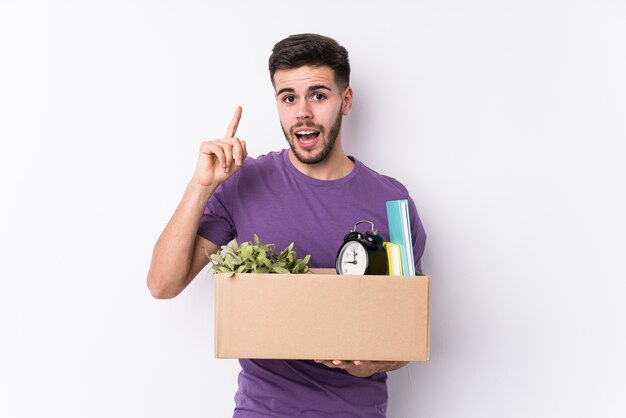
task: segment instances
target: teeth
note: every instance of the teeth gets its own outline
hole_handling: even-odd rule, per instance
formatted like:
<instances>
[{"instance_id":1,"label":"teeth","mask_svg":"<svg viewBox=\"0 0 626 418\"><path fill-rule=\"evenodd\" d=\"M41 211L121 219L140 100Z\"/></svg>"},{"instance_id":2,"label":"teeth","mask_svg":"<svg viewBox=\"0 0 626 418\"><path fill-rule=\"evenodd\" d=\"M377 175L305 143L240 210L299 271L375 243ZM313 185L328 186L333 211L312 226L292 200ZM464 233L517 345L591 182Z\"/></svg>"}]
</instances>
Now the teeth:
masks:
<instances>
[{"instance_id":1,"label":"teeth","mask_svg":"<svg viewBox=\"0 0 626 418\"><path fill-rule=\"evenodd\" d=\"M316 133L316 131L301 131L296 134L301 135L305 135L312 134Z\"/></svg>"}]
</instances>

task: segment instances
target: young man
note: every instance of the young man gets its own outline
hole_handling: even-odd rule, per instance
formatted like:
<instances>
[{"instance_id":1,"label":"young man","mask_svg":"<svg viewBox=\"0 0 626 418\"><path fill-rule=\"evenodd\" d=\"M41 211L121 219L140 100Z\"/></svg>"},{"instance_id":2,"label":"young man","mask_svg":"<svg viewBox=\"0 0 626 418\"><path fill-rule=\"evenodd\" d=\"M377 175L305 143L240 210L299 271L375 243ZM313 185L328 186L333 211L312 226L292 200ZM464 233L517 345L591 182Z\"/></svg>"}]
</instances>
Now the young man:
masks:
<instances>
[{"instance_id":1,"label":"young man","mask_svg":"<svg viewBox=\"0 0 626 418\"><path fill-rule=\"evenodd\" d=\"M246 143L235 136L242 113L241 107L237 109L223 139L202 142L195 172L177 209L155 246L147 284L156 298L171 298L180 293L208 262L206 253L212 254L235 237L240 242L251 241L255 232L262 241L283 249L292 241L298 255L311 254L310 267L332 267L344 236L360 220L371 220L382 235L389 237L385 204L387 200L409 199L416 268L420 272L420 260L425 246L425 235L414 204L405 187L392 178L380 175L343 152L341 118L348 115L352 105L353 93L349 83L350 70L347 51L334 40L313 33L290 36L276 44L269 61L270 78L275 89L280 122L290 149L266 154L256 159L247 158ZM242 359L234 417L384 417L387 405L386 372L402 367L407 363L362 361L358 359L322 359L311 361Z\"/></svg>"}]
</instances>

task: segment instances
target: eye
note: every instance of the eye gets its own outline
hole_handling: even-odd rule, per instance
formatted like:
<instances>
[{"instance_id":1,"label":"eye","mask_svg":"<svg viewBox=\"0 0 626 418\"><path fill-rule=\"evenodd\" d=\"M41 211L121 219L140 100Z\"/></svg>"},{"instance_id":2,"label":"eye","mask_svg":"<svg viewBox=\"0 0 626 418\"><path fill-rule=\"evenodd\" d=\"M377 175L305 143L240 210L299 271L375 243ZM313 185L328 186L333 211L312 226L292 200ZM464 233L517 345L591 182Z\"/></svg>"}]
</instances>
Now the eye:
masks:
<instances>
[{"instance_id":1,"label":"eye","mask_svg":"<svg viewBox=\"0 0 626 418\"><path fill-rule=\"evenodd\" d=\"M326 96L324 94L320 93L314 93L313 98L315 100L319 101L325 99Z\"/></svg>"},{"instance_id":2,"label":"eye","mask_svg":"<svg viewBox=\"0 0 626 418\"><path fill-rule=\"evenodd\" d=\"M295 97L292 95L287 95L283 97L283 101L287 103L291 103L295 102Z\"/></svg>"}]
</instances>

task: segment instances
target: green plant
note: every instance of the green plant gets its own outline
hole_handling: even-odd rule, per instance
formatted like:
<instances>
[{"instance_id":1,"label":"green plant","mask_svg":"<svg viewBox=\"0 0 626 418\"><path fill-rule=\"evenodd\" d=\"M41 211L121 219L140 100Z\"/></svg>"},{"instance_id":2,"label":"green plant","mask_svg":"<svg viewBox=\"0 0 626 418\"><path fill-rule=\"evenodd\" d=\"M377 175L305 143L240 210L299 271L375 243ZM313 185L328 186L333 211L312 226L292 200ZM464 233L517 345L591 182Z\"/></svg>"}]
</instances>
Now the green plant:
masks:
<instances>
[{"instance_id":1,"label":"green plant","mask_svg":"<svg viewBox=\"0 0 626 418\"><path fill-rule=\"evenodd\" d=\"M294 243L293 242L278 254L275 250L275 244L261 244L258 236L254 233L254 244L251 242L245 242L239 245L235 239L230 245L224 245L218 253L208 256L213 263L212 270L217 273L226 273L230 276L236 273L269 273L292 274L305 273L309 272L308 263L310 259L310 255L306 255L303 259L298 259L293 249Z\"/></svg>"}]
</instances>

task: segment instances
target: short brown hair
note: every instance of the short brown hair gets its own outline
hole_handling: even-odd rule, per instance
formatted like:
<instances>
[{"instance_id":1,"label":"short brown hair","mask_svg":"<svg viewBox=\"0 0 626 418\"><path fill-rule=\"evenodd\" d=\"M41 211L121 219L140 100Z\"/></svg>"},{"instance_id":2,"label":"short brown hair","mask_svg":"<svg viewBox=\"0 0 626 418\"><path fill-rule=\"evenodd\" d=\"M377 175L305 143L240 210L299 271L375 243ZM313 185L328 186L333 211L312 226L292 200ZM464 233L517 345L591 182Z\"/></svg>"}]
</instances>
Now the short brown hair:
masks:
<instances>
[{"instance_id":1,"label":"short brown hair","mask_svg":"<svg viewBox=\"0 0 626 418\"><path fill-rule=\"evenodd\" d=\"M276 43L269 59L269 68L272 84L274 84L274 75L277 70L292 69L304 66L327 66L334 70L335 83L342 88L349 85L350 72L350 68L347 50L336 41L328 37L316 34L307 33L303 34L292 35Z\"/></svg>"}]
</instances>

